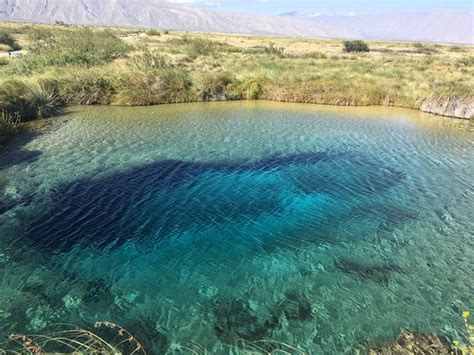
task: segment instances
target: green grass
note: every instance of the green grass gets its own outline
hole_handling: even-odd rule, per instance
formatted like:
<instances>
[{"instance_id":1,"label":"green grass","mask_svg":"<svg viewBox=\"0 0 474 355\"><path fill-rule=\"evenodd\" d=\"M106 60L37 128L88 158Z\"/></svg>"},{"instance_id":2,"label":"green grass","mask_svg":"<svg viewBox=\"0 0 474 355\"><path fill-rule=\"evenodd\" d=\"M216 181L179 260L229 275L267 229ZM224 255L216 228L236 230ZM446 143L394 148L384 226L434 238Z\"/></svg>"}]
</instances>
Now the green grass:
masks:
<instances>
[{"instance_id":1,"label":"green grass","mask_svg":"<svg viewBox=\"0 0 474 355\"><path fill-rule=\"evenodd\" d=\"M0 27L0 37L9 47L13 44L26 50L21 59L7 60L0 45L0 109L25 120L52 116L60 112L61 106L68 104L83 104L148 105L192 101L256 99L341 105L391 105L418 109L425 99L437 95L471 95L474 90L474 50L472 46L461 46L369 41L370 52L348 52L342 41L194 33L183 34L176 32L73 26L18 24L2 23Z\"/></svg>"}]
</instances>

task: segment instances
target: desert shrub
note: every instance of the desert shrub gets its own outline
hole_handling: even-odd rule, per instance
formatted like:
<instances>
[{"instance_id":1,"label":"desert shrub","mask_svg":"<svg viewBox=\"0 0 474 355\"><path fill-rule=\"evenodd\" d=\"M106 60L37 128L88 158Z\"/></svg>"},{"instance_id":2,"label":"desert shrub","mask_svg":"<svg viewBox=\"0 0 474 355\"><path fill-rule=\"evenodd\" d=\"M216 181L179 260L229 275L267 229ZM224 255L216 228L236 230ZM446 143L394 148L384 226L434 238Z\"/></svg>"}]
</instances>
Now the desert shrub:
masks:
<instances>
[{"instance_id":1,"label":"desert shrub","mask_svg":"<svg viewBox=\"0 0 474 355\"><path fill-rule=\"evenodd\" d=\"M114 101L118 105L136 106L151 105L155 104L183 102L190 101L192 97L192 82L187 72L176 68L167 68L147 72L143 71L133 71L124 77L119 78L116 87L116 95Z\"/></svg>"},{"instance_id":2,"label":"desert shrub","mask_svg":"<svg viewBox=\"0 0 474 355\"><path fill-rule=\"evenodd\" d=\"M65 103L72 104L92 105L97 104L111 104L115 90L112 82L101 70L84 70L76 73L63 79L60 86L59 94L61 98Z\"/></svg>"},{"instance_id":3,"label":"desert shrub","mask_svg":"<svg viewBox=\"0 0 474 355\"><path fill-rule=\"evenodd\" d=\"M437 49L430 47L421 43L417 42L418 43L414 43L413 46L415 49L415 53L422 54L428 54L426 55L434 54L439 52Z\"/></svg>"},{"instance_id":4,"label":"desert shrub","mask_svg":"<svg viewBox=\"0 0 474 355\"><path fill-rule=\"evenodd\" d=\"M13 50L17 50L21 49L21 48L13 37L12 35L5 31L1 30L0 31L0 44L3 44L9 47Z\"/></svg>"},{"instance_id":5,"label":"desert shrub","mask_svg":"<svg viewBox=\"0 0 474 355\"><path fill-rule=\"evenodd\" d=\"M0 109L10 115L18 116L22 120L51 117L61 112L62 104L57 91L57 83L51 80L31 81L10 80L4 83L0 88Z\"/></svg>"},{"instance_id":6,"label":"desert shrub","mask_svg":"<svg viewBox=\"0 0 474 355\"><path fill-rule=\"evenodd\" d=\"M303 58L318 59L325 59L328 57L323 53L315 51L311 52L309 52L302 55Z\"/></svg>"},{"instance_id":7,"label":"desert shrub","mask_svg":"<svg viewBox=\"0 0 474 355\"><path fill-rule=\"evenodd\" d=\"M161 33L157 30L153 29L151 29L147 31L146 30L146 34L149 36L161 36Z\"/></svg>"},{"instance_id":8,"label":"desert shrub","mask_svg":"<svg viewBox=\"0 0 474 355\"><path fill-rule=\"evenodd\" d=\"M189 57L193 58L197 58L199 56L203 56L210 55L214 54L217 50L218 45L214 42L202 39L192 39L189 43L187 51Z\"/></svg>"},{"instance_id":9,"label":"desert shrub","mask_svg":"<svg viewBox=\"0 0 474 355\"><path fill-rule=\"evenodd\" d=\"M466 52L466 48L458 45L452 45L454 46L450 46L449 49L452 52Z\"/></svg>"},{"instance_id":10,"label":"desert shrub","mask_svg":"<svg viewBox=\"0 0 474 355\"><path fill-rule=\"evenodd\" d=\"M344 41L343 44L343 51L348 53L353 52L369 52L369 48L368 44L363 41L359 40L353 40L351 41Z\"/></svg>"},{"instance_id":11,"label":"desert shrub","mask_svg":"<svg viewBox=\"0 0 474 355\"><path fill-rule=\"evenodd\" d=\"M470 67L474 67L474 57L464 57L456 60L455 63L454 63L457 68Z\"/></svg>"},{"instance_id":12,"label":"desert shrub","mask_svg":"<svg viewBox=\"0 0 474 355\"><path fill-rule=\"evenodd\" d=\"M268 45L264 46L256 46L249 48L251 49L246 50L246 53L250 54L259 53L281 57L285 57L284 49L280 47L278 47L272 42L271 41Z\"/></svg>"}]
</instances>

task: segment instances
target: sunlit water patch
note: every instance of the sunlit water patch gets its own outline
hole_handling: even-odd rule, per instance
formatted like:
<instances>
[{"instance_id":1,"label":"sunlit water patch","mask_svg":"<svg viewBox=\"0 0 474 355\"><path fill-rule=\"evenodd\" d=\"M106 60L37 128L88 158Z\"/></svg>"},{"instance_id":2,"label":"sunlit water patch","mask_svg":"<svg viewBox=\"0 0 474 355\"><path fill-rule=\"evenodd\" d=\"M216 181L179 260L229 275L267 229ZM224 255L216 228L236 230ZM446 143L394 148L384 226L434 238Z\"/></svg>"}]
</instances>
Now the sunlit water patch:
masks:
<instances>
[{"instance_id":1,"label":"sunlit water patch","mask_svg":"<svg viewBox=\"0 0 474 355\"><path fill-rule=\"evenodd\" d=\"M458 313L463 309L472 309L474 241L473 237L474 145L469 125L405 110L385 109L341 109L256 102L250 103L191 104L143 108L84 107L72 109L61 125L4 154L0 162L1 209L0 271L3 279L0 294L0 337L12 332L43 332L52 324L64 322L85 326L100 320L109 320L127 327L155 354L185 346L225 354L249 344L264 344L268 351L280 341L313 353L364 350L367 343L391 339L403 328L457 337L464 327Z\"/></svg>"}]
</instances>

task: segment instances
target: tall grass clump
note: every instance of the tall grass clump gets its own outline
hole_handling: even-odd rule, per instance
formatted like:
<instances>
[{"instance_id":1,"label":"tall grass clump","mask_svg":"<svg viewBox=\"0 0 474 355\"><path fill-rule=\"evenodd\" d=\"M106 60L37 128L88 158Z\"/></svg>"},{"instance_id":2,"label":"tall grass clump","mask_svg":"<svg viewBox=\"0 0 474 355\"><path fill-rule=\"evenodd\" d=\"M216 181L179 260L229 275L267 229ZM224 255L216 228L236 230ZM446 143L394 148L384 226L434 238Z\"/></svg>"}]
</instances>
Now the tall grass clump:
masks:
<instances>
[{"instance_id":1,"label":"tall grass clump","mask_svg":"<svg viewBox=\"0 0 474 355\"><path fill-rule=\"evenodd\" d=\"M156 50L152 51L145 49L141 55L137 55L132 58L131 62L131 66L136 69L142 71L148 71L158 69L162 69L171 67L171 65L166 58L157 51Z\"/></svg>"},{"instance_id":2,"label":"tall grass clump","mask_svg":"<svg viewBox=\"0 0 474 355\"><path fill-rule=\"evenodd\" d=\"M60 83L59 94L64 103L69 104L91 105L100 104L110 104L115 93L115 89L112 80L107 76L103 70L97 69L84 69L73 73L63 78Z\"/></svg>"},{"instance_id":3,"label":"tall grass clump","mask_svg":"<svg viewBox=\"0 0 474 355\"><path fill-rule=\"evenodd\" d=\"M148 71L141 71L135 70L117 79L116 88L117 93L114 100L114 104L130 106L139 106L168 103L188 102L192 100L192 82L188 72L178 68L166 68Z\"/></svg>"},{"instance_id":4,"label":"tall grass clump","mask_svg":"<svg viewBox=\"0 0 474 355\"><path fill-rule=\"evenodd\" d=\"M10 115L16 116L23 120L51 117L60 113L62 108L62 103L59 97L57 89L57 83L53 81L43 80L19 81L21 80L12 80L4 82L0 88L0 109Z\"/></svg>"},{"instance_id":5,"label":"tall grass clump","mask_svg":"<svg viewBox=\"0 0 474 355\"><path fill-rule=\"evenodd\" d=\"M344 41L343 44L343 51L348 53L353 52L369 52L370 50L368 44L363 41L359 40L352 40L350 41Z\"/></svg>"},{"instance_id":6,"label":"tall grass clump","mask_svg":"<svg viewBox=\"0 0 474 355\"><path fill-rule=\"evenodd\" d=\"M5 146L7 142L13 138L19 131L19 124L20 120L18 116L10 114L3 110L0 114L0 150Z\"/></svg>"},{"instance_id":7,"label":"tall grass clump","mask_svg":"<svg viewBox=\"0 0 474 355\"><path fill-rule=\"evenodd\" d=\"M0 44L6 45L7 46L12 50L20 50L21 48L17 42L10 33L7 32L3 30L0 30Z\"/></svg>"}]
</instances>

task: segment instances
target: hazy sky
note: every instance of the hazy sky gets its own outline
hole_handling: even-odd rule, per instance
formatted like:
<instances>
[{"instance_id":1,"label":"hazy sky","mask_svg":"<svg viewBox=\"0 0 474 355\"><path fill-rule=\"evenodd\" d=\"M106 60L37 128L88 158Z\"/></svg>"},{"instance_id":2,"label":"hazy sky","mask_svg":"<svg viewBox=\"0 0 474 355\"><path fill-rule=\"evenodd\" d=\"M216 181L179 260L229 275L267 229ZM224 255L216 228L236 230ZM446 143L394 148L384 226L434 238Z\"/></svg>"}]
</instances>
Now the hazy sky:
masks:
<instances>
[{"instance_id":1,"label":"hazy sky","mask_svg":"<svg viewBox=\"0 0 474 355\"><path fill-rule=\"evenodd\" d=\"M310 12L329 11L338 13L361 12L373 12L389 10L423 10L446 9L458 9L469 10L474 8L474 0L172 0L170 1L191 4L204 8L256 13L277 14L284 12L293 11Z\"/></svg>"}]
</instances>

